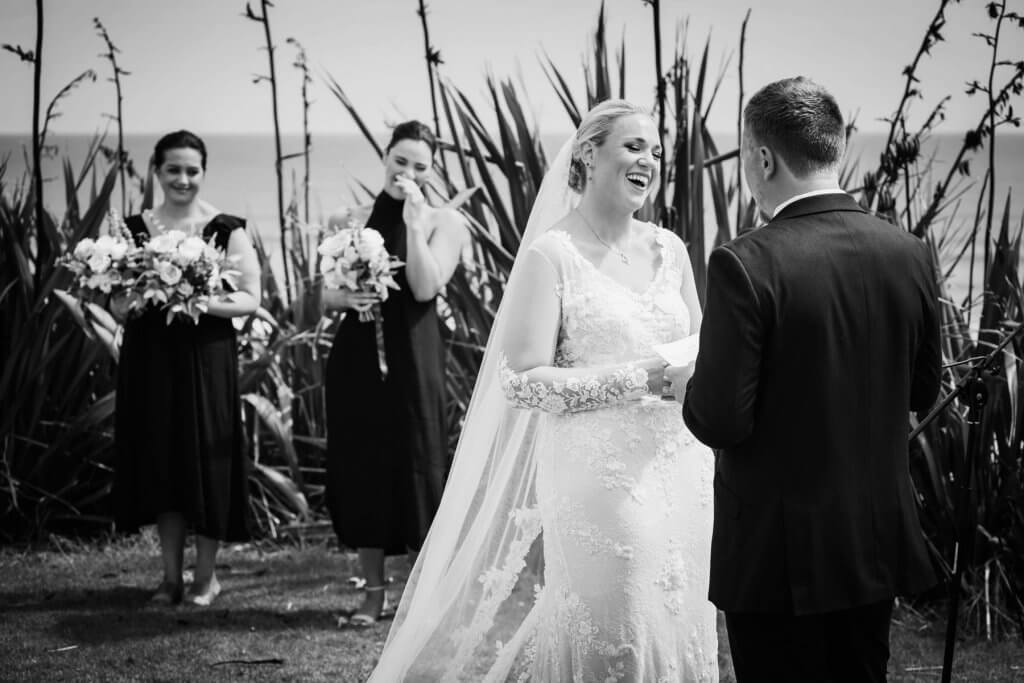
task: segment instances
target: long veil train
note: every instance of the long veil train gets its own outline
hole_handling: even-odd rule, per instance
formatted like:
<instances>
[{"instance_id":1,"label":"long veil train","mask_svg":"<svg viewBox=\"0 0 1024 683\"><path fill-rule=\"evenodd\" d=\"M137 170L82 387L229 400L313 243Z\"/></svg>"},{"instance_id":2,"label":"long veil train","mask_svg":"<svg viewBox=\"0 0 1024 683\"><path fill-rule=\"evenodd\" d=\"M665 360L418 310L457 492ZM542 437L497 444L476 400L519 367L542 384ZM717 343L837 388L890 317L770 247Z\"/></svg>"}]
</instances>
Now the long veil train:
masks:
<instances>
[{"instance_id":1,"label":"long veil train","mask_svg":"<svg viewBox=\"0 0 1024 683\"><path fill-rule=\"evenodd\" d=\"M512 667L519 643L528 635L533 604L532 582L524 580L527 554L540 536L541 527L535 501L534 478L536 470L535 445L547 417L539 412L514 409L507 404L499 381L499 357L511 322L501 306L491 332L441 504L409 580L378 665L370 679L372 683L393 683L397 681L504 681ZM522 255L533 241L572 209L579 197L567 186L574 136L561 147L539 190L519 248ZM520 284L520 262L517 258L506 285L506 294Z\"/></svg>"}]
</instances>

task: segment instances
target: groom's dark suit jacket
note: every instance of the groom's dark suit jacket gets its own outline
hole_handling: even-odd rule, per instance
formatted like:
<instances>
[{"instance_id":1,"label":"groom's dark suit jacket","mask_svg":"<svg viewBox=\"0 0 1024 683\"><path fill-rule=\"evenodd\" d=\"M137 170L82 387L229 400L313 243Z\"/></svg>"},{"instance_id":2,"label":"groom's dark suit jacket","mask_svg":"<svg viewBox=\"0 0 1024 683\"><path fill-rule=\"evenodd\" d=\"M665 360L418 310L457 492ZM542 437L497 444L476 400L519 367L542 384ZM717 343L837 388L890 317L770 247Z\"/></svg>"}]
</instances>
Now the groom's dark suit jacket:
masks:
<instances>
[{"instance_id":1,"label":"groom's dark suit jacket","mask_svg":"<svg viewBox=\"0 0 1024 683\"><path fill-rule=\"evenodd\" d=\"M925 589L937 582L918 521L908 466L908 413L929 408L936 398L941 380L937 291L928 247L910 234L867 213L847 194L806 197L784 208L770 223L714 250L709 259L706 304L695 371L688 386L683 411L686 424L699 440L718 450L709 599L724 611L804 615L842 610Z\"/></svg>"}]
</instances>

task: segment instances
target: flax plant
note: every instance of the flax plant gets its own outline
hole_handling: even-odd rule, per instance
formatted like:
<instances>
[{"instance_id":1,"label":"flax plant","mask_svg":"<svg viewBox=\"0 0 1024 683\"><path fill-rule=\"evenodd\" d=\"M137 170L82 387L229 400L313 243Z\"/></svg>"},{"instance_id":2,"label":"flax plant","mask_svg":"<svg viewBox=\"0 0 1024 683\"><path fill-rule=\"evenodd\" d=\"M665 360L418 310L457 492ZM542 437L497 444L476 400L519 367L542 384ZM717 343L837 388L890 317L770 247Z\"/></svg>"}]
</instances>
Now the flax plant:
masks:
<instances>
[{"instance_id":1,"label":"flax plant","mask_svg":"<svg viewBox=\"0 0 1024 683\"><path fill-rule=\"evenodd\" d=\"M969 277L964 301L953 301L948 293L942 298L944 386L949 393L964 379L973 364L1024 322L1023 295L1019 270L1022 224L1012 225L1010 195L1006 196L999 220L995 192L997 133L1001 127L1020 125L1012 107L1024 88L1024 63L1003 59L1000 49L1008 30L1024 29L1024 21L1001 2L990 2L985 8L994 24L991 32L978 34L991 50L986 80L967 83L967 95L982 104L977 124L967 131L947 167L941 172L923 150L943 120L950 96L941 96L917 128L909 125L909 103L924 99L923 86L917 76L919 63L943 42L951 2L941 0L912 62L904 70L904 90L894 114L887 118L891 128L877 167L866 174L859 194L862 204L930 243L937 260L936 276L942 290L948 292L949 278L965 258ZM938 564L951 576L955 553L965 569L959 590L965 604L960 621L969 631L993 638L1008 635L1024 636L1024 495L1020 490L1024 438L1020 426L1024 421L1023 340L1015 338L996 366L984 369L989 398L981 417L977 452L971 454L967 396L958 396L912 445L912 472L926 534ZM975 159L982 161L981 187L973 214L965 220L958 217ZM966 482L957 481L968 462L973 464ZM958 501L957 488L963 484L969 488L967 497ZM976 259L980 260L981 280L974 277ZM966 529L958 529L958 520L966 519Z\"/></svg>"}]
</instances>

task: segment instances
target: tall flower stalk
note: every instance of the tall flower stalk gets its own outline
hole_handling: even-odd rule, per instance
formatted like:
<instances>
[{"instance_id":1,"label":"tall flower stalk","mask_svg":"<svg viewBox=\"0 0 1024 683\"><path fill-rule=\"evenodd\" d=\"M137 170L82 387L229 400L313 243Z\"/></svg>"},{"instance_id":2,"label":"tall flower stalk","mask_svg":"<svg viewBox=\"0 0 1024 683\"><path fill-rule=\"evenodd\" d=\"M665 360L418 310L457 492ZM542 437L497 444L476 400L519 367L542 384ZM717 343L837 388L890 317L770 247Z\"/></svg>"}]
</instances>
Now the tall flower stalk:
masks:
<instances>
[{"instance_id":1,"label":"tall flower stalk","mask_svg":"<svg viewBox=\"0 0 1024 683\"><path fill-rule=\"evenodd\" d=\"M121 216L128 214L126 173L128 162L124 144L123 105L123 96L121 76L131 75L119 65L117 55L121 52L113 43L105 27L99 18L94 18L93 23L98 34L105 43L106 49L100 56L110 62L113 75L108 80L114 84L116 95L116 113L112 117L115 121L117 128L117 147L115 159L115 164L118 170L121 194Z\"/></svg>"},{"instance_id":2,"label":"tall flower stalk","mask_svg":"<svg viewBox=\"0 0 1024 683\"><path fill-rule=\"evenodd\" d=\"M662 58L661 4L659 0L642 0L645 4L650 6L652 10L654 49L656 80L656 94L658 126L658 132L661 139L667 139L666 118L666 86L667 77L663 69ZM666 180L666 155L662 154L659 160L659 165L658 220L663 221L667 219Z\"/></svg>"},{"instance_id":3,"label":"tall flower stalk","mask_svg":"<svg viewBox=\"0 0 1024 683\"><path fill-rule=\"evenodd\" d=\"M312 82L305 49L299 41L289 36L286 42L296 47L298 52L293 65L300 71L302 80L301 95L303 110L303 151L284 157L287 159L296 156L301 156L303 160L303 219L308 225L310 218L309 213L310 169L311 135L309 125L309 114L311 103L309 96L309 87Z\"/></svg>"},{"instance_id":4,"label":"tall flower stalk","mask_svg":"<svg viewBox=\"0 0 1024 683\"><path fill-rule=\"evenodd\" d=\"M284 280L285 304L289 304L292 298L292 289L288 253L287 224L285 212L282 145L281 138L275 62L275 47L272 39L269 10L274 4L269 0L260 0L261 10L257 15L248 1L245 6L245 17L262 25L268 57L269 71L267 75L256 74L253 78L253 83L259 83L265 81L270 83L272 115L274 130L275 152L275 166L279 232Z\"/></svg>"}]
</instances>

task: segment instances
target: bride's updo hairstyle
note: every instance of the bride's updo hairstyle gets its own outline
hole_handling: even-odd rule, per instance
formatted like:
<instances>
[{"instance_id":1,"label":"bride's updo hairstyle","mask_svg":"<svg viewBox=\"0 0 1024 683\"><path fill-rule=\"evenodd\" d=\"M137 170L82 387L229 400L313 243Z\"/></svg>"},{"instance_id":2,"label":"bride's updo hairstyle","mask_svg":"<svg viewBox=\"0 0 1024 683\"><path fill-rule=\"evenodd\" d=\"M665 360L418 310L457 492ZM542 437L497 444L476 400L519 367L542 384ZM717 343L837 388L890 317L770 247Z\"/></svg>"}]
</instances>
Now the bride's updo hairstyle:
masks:
<instances>
[{"instance_id":1,"label":"bride's updo hairstyle","mask_svg":"<svg viewBox=\"0 0 1024 683\"><path fill-rule=\"evenodd\" d=\"M580 194L585 188L587 180L587 169L582 157L582 146L589 141L595 148L603 145L616 120L623 117L637 114L650 115L647 111L638 105L622 99L611 99L600 103L592 108L583 118L579 126L575 137L570 164L568 184L571 189Z\"/></svg>"}]
</instances>

